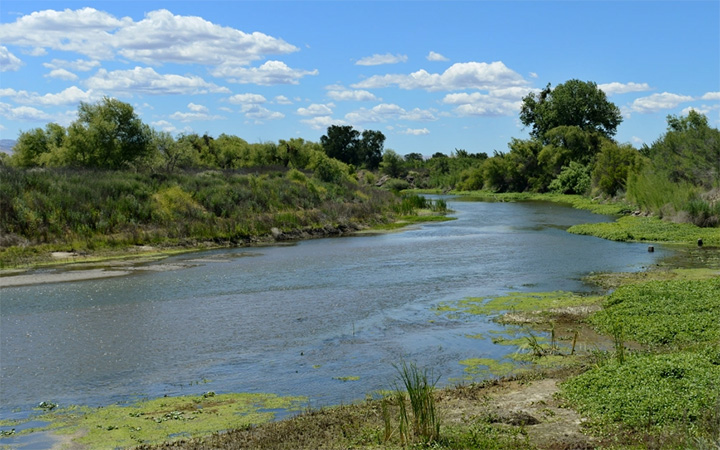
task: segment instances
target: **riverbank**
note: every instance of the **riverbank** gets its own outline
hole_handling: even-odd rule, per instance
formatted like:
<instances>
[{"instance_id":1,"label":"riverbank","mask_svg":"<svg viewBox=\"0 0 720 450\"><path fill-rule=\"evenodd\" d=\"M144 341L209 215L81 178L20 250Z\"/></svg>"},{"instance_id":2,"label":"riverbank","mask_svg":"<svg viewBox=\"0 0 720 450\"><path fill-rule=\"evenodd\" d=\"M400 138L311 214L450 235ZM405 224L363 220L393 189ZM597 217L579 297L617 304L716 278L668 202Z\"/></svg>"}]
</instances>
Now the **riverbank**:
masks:
<instances>
[{"instance_id":1,"label":"riverbank","mask_svg":"<svg viewBox=\"0 0 720 450\"><path fill-rule=\"evenodd\" d=\"M126 247L114 250L94 251L53 251L46 249L37 249L37 257L19 267L0 269L0 288L50 283L75 281L125 276L137 271L160 271L181 269L183 265L173 264L157 264L162 260L174 255L226 248L254 248L269 245L289 244L303 240L366 234L374 234L394 232L409 226L424 223L453 220L445 215L428 210L421 210L412 215L400 216L390 223L375 224L371 227L358 224L344 225L335 227L309 228L282 231L274 228L269 235L260 236L242 243L218 242L209 241L188 243L184 245L156 247L146 245Z\"/></svg>"}]
</instances>

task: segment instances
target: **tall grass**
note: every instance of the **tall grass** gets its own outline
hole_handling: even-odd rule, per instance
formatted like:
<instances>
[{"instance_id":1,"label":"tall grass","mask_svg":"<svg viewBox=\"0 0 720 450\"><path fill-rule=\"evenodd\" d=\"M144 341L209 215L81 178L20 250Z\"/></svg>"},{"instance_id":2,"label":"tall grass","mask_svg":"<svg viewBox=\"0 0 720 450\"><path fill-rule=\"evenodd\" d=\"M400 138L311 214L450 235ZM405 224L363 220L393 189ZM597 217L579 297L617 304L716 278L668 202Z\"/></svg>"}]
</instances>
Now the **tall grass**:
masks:
<instances>
[{"instance_id":1,"label":"tall grass","mask_svg":"<svg viewBox=\"0 0 720 450\"><path fill-rule=\"evenodd\" d=\"M400 381L406 392L398 390L397 395L400 412L400 429L401 439L409 441L409 431L412 430L413 434L425 444L440 440L440 421L436 411L434 394L435 386L439 378L432 379L432 374L426 369L421 370L414 364L403 363L397 367ZM405 392L409 399L412 415L409 416L405 403Z\"/></svg>"},{"instance_id":2,"label":"tall grass","mask_svg":"<svg viewBox=\"0 0 720 450\"><path fill-rule=\"evenodd\" d=\"M99 247L202 241L238 243L270 234L272 227L285 231L353 226L360 224L372 225L389 220L400 200L391 193L346 180L335 183L324 182L297 170L278 169L273 171L246 173L238 171L211 171L154 175L134 172L60 169L39 169L27 170L0 166L0 264L14 264L5 258L10 254L15 261L25 249L9 251L9 247L48 245L58 249L91 250Z\"/></svg>"}]
</instances>

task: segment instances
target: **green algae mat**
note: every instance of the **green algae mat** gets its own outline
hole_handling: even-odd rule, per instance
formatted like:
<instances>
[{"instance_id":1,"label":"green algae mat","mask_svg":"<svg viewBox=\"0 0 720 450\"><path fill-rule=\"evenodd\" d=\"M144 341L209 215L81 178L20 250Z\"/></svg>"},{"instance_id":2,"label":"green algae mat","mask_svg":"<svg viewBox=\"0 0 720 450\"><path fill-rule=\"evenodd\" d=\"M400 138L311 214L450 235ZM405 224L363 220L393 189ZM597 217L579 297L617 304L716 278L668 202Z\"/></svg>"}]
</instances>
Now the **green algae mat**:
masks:
<instances>
[{"instance_id":1,"label":"green algae mat","mask_svg":"<svg viewBox=\"0 0 720 450\"><path fill-rule=\"evenodd\" d=\"M271 394L217 394L209 392L199 396L165 397L141 401L128 405L114 405L97 408L74 406L63 408L54 408L27 420L47 424L37 428L29 428L17 433L17 437L34 433L49 432L61 441L68 441L94 449L107 449L124 448L142 444L155 444L173 440L204 436L231 429L268 422L274 419L277 411L299 411L307 404L304 397L282 397ZM24 422L2 421L0 425L4 428L22 424Z\"/></svg>"}]
</instances>

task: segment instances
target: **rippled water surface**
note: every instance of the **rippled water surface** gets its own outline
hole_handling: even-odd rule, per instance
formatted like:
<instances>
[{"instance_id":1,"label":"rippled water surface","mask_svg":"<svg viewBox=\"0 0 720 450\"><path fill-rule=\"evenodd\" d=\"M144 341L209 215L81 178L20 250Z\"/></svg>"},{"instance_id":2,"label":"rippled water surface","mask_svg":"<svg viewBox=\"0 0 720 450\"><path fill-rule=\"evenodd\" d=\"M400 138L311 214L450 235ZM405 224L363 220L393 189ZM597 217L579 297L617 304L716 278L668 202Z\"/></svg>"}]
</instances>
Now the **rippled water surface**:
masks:
<instances>
[{"instance_id":1,"label":"rippled water surface","mask_svg":"<svg viewBox=\"0 0 720 450\"><path fill-rule=\"evenodd\" d=\"M393 364L405 360L434 368L444 384L463 376L460 360L477 357L499 357L510 350L485 341L465 337L500 327L482 317L453 319L434 312L436 304L472 296L496 295L514 291L587 290L580 278L592 271L634 271L651 264L665 253L662 249L648 254L646 245L611 242L564 232L572 224L611 220L604 217L550 203L482 203L449 200L456 221L424 225L397 233L305 241L295 245L202 252L170 258L123 277L0 289L0 418L25 412L43 400L67 404L104 405L140 395L152 396L190 394L212 390L219 392L259 392L308 396L313 407L353 401L374 390L391 388L396 374ZM337 377L360 377L357 381L340 381Z\"/></svg>"}]
</instances>

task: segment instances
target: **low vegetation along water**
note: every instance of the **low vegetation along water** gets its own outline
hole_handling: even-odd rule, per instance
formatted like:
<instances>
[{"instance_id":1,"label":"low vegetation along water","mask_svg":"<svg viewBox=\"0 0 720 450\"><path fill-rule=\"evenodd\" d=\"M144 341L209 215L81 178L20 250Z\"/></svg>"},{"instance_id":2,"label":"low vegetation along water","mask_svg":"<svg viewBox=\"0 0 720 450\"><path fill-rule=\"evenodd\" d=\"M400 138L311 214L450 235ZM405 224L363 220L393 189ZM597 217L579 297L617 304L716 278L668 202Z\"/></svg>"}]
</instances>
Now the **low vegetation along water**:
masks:
<instances>
[{"instance_id":1,"label":"low vegetation along water","mask_svg":"<svg viewBox=\"0 0 720 450\"><path fill-rule=\"evenodd\" d=\"M500 358L516 349L477 337L502 336L505 328L481 315L466 316L438 313L441 305L465 299L525 292L569 291L590 292L582 278L591 272L638 271L671 254L659 246L650 254L646 244L614 242L565 232L568 227L581 223L609 221L613 219L553 203L490 203L448 200L457 220L419 226L396 233L305 241L292 245L217 250L184 255L126 268L129 275L100 279L2 288L0 292L1 419L25 418L40 404L99 406L165 396L240 393L304 396L304 404L314 407L354 401L374 391L392 388L397 374L394 365L407 360L433 369L443 386L489 374L471 371L460 362L476 358ZM21 445L28 439L19 435L4 438L2 444Z\"/></svg>"}]
</instances>

